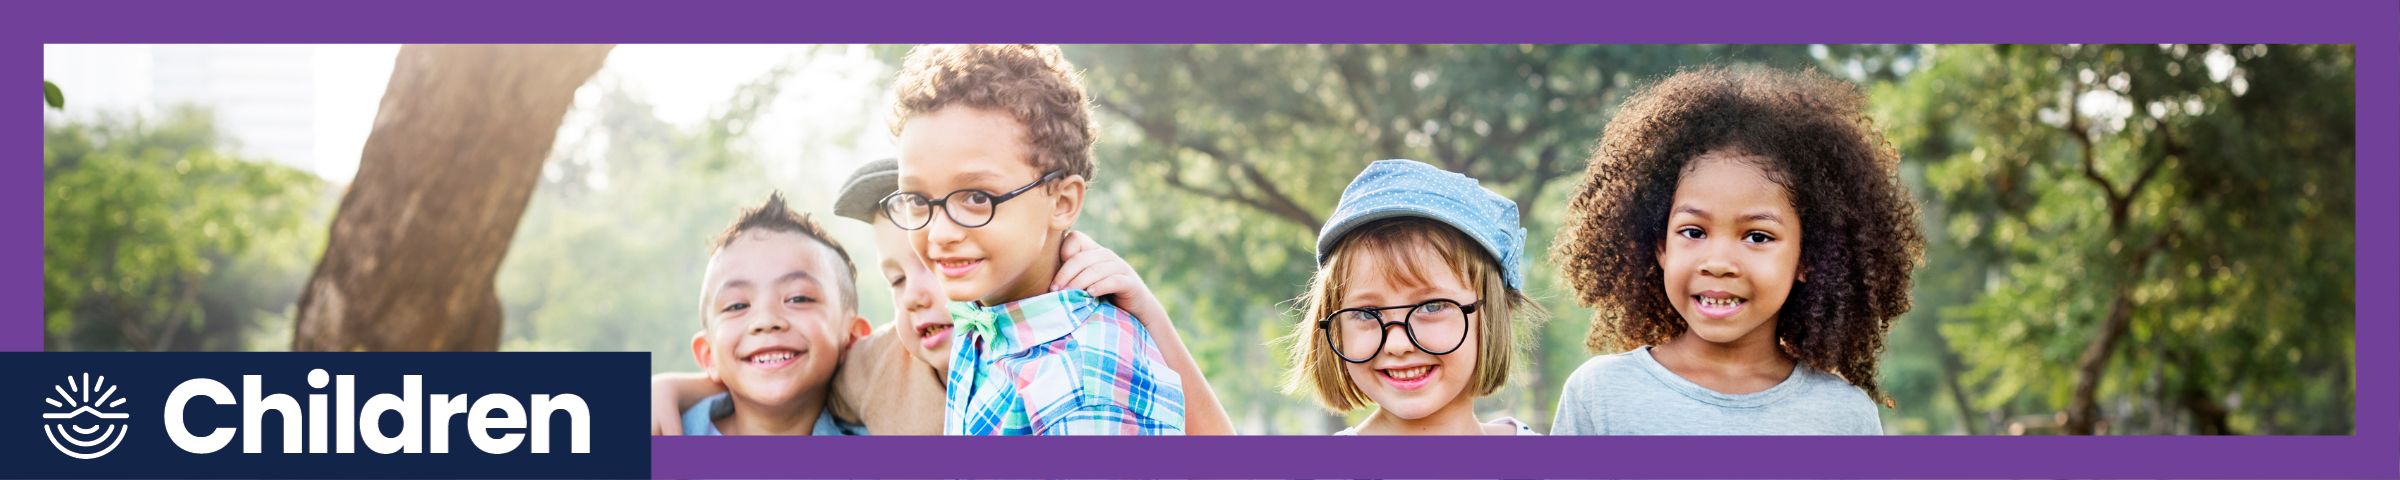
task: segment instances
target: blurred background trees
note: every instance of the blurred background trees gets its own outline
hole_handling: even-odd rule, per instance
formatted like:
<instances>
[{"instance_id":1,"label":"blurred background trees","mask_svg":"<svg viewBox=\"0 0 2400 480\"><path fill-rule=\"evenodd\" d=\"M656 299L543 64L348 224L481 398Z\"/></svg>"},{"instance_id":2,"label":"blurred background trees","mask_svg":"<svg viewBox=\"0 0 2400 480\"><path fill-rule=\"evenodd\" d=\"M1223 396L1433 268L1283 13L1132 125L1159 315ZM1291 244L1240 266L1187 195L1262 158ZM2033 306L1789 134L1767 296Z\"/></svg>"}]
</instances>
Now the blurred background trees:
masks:
<instances>
[{"instance_id":1,"label":"blurred background trees","mask_svg":"<svg viewBox=\"0 0 2400 480\"><path fill-rule=\"evenodd\" d=\"M1371 160L1409 157L1468 174L1521 203L1532 252L1547 252L1571 185L1617 101L1678 67L1735 63L1821 70L1859 83L1904 162L1902 175L1921 200L1930 244L1912 312L1893 329L1881 379L1899 407L1883 411L1889 432L1944 434L2348 434L2353 407L2353 115L2351 47L2291 45L1928 46L1516 45L1066 46L1093 95L1101 133L1091 205L1079 226L1132 261L1165 301L1245 433L1323 434L1349 422L1280 389L1295 298L1313 267L1311 241L1344 184ZM781 188L805 211L824 212L838 180L857 164L890 154L883 116L890 73L906 46L815 46L737 57L757 68L718 90L641 89L648 72L612 63L577 91L494 280L502 306L502 350L651 350L657 371L692 369L687 346L707 239L739 208ZM204 113L173 122L120 118L45 123L46 344L58 349L272 349L290 327L293 298L322 245L337 183L223 154ZM1528 291L1551 311L1512 386L1478 406L1546 428L1564 375L1591 355L1580 344L1589 320L1542 254L1532 256ZM824 218L862 263L861 283L881 281L865 226ZM887 291L861 287L865 316L879 323L891 318ZM243 233L227 239L187 234L214 221ZM708 106L701 115L672 114L691 97Z\"/></svg>"},{"instance_id":2,"label":"blurred background trees","mask_svg":"<svg viewBox=\"0 0 2400 480\"><path fill-rule=\"evenodd\" d=\"M1923 170L1929 225L1946 237L1919 275L1919 319L1931 318L1961 361L1954 379L1967 392L1961 405L1995 430L2052 429L2064 433L2348 433L2353 406L2354 234L2352 52L2348 46L2276 45L2018 46L1947 46L1925 71L1872 92L1895 143Z\"/></svg>"},{"instance_id":3,"label":"blurred background trees","mask_svg":"<svg viewBox=\"0 0 2400 480\"><path fill-rule=\"evenodd\" d=\"M303 171L244 157L224 139L205 108L171 108L155 119L113 115L88 124L45 125L43 151L44 350L240 350L261 345L256 339L290 331L290 311L299 285L323 244L322 223L330 215L333 200L325 183Z\"/></svg>"}]
</instances>

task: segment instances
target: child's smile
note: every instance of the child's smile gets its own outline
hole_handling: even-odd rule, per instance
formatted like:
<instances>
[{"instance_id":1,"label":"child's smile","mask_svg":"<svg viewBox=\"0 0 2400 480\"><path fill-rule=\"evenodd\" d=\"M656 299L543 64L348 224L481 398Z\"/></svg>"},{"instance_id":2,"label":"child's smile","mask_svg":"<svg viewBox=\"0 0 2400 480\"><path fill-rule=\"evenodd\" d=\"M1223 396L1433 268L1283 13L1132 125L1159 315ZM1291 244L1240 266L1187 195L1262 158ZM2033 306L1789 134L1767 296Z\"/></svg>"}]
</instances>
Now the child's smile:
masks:
<instances>
[{"instance_id":1,"label":"child's smile","mask_svg":"<svg viewBox=\"0 0 2400 480\"><path fill-rule=\"evenodd\" d=\"M1718 290L1711 290L1690 296L1694 303L1692 308L1700 313L1705 317L1713 319L1723 319L1730 318L1739 313L1748 300L1738 296Z\"/></svg>"},{"instance_id":2,"label":"child's smile","mask_svg":"<svg viewBox=\"0 0 2400 480\"><path fill-rule=\"evenodd\" d=\"M1033 154L1024 141L1026 129L1005 112L953 105L909 120L899 134L899 191L945 202L941 208L929 208L925 224L910 232L911 243L940 278L949 300L999 304L1023 299L1046 292L1050 275L1058 265L1056 237L1072 223L1074 209L1061 200L1080 187L1081 176L1059 176L1040 170L1032 162Z\"/></svg>"},{"instance_id":3,"label":"child's smile","mask_svg":"<svg viewBox=\"0 0 2400 480\"><path fill-rule=\"evenodd\" d=\"M1760 168L1768 159L1729 151L1709 151L1690 161L1679 180L1668 219L1667 236L1657 257L1665 278L1665 292L1691 332L1712 343L1736 343L1741 340L1766 339L1772 346L1775 318L1794 288L1794 284L1806 278L1799 272L1801 224L1784 188Z\"/></svg>"},{"instance_id":4,"label":"child's smile","mask_svg":"<svg viewBox=\"0 0 2400 480\"><path fill-rule=\"evenodd\" d=\"M792 364L795 360L808 353L804 343L798 349L776 345L772 345L759 348L741 356L747 366L764 370L775 370Z\"/></svg>"},{"instance_id":5,"label":"child's smile","mask_svg":"<svg viewBox=\"0 0 2400 480\"><path fill-rule=\"evenodd\" d=\"M945 308L945 296L936 273L928 268L911 245L908 232L900 228L885 216L875 222L876 245L883 258L880 265L892 291L895 306L896 326L907 343L921 347L910 350L912 355L943 373L947 373L951 321Z\"/></svg>"},{"instance_id":6,"label":"child's smile","mask_svg":"<svg viewBox=\"0 0 2400 480\"><path fill-rule=\"evenodd\" d=\"M920 336L921 345L928 350L937 350L948 342L947 335L951 326L947 323L928 323L918 325L917 331Z\"/></svg>"},{"instance_id":7,"label":"child's smile","mask_svg":"<svg viewBox=\"0 0 2400 480\"><path fill-rule=\"evenodd\" d=\"M984 265L984 260L977 258L944 257L933 260L945 279L965 279L978 267Z\"/></svg>"},{"instance_id":8,"label":"child's smile","mask_svg":"<svg viewBox=\"0 0 2400 480\"><path fill-rule=\"evenodd\" d=\"M742 402L769 405L789 405L803 393L824 387L834 372L843 345L838 325L846 320L836 300L838 276L839 260L814 240L797 233L760 230L744 232L711 259L707 275L711 289L705 294L712 312L695 347L703 366Z\"/></svg>"},{"instance_id":9,"label":"child's smile","mask_svg":"<svg viewBox=\"0 0 2400 480\"><path fill-rule=\"evenodd\" d=\"M1344 368L1358 389L1383 412L1401 419L1418 420L1471 403L1476 394L1470 384L1479 356L1474 324L1481 316L1458 322L1446 328L1464 328L1464 332L1439 333L1435 324L1412 324L1418 339L1431 340L1439 337L1460 338L1454 345L1424 347L1445 353L1436 356L1420 348L1400 322L1417 322L1410 309L1395 309L1381 312L1388 325L1382 329L1380 347L1365 363L1345 363ZM1399 255L1387 255L1369 248L1356 254L1357 267L1349 269L1339 304L1344 308L1418 305L1438 298L1473 304L1477 295L1458 274L1446 268L1442 255L1430 246L1412 245ZM1409 261L1415 269L1396 266Z\"/></svg>"},{"instance_id":10,"label":"child's smile","mask_svg":"<svg viewBox=\"0 0 2400 480\"><path fill-rule=\"evenodd\" d=\"M1441 367L1437 364L1417 364L1413 365L1383 366L1376 371L1380 374L1380 379L1394 388L1404 391L1411 391L1419 389L1431 384L1435 374Z\"/></svg>"}]
</instances>

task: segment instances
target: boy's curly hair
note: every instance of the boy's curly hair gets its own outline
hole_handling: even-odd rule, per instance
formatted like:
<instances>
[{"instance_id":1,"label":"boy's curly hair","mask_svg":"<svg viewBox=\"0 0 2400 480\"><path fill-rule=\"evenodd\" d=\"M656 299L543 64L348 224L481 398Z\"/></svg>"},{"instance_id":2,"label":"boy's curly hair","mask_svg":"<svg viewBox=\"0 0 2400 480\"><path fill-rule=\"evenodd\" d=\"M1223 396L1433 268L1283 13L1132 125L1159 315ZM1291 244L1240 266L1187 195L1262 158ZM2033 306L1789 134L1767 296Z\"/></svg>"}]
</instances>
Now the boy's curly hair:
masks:
<instances>
[{"instance_id":1,"label":"boy's curly hair","mask_svg":"<svg viewBox=\"0 0 2400 480\"><path fill-rule=\"evenodd\" d=\"M909 120L953 105L990 110L1008 115L1025 129L1025 143L1034 158L1029 159L1039 171L1059 171L1091 180L1094 173L1092 153L1097 131L1080 75L1055 45L1010 44L1006 45L926 45L910 49L895 80L896 100L892 106L889 129L897 137Z\"/></svg>"},{"instance_id":2,"label":"boy's curly hair","mask_svg":"<svg viewBox=\"0 0 2400 480\"><path fill-rule=\"evenodd\" d=\"M1785 353L1805 364L1840 376L1888 406L1876 380L1876 362L1891 322L1910 308L1911 274L1922 254L1924 240L1917 227L1917 207L1898 177L1898 155L1863 111L1865 99L1855 86L1811 70L1795 73L1756 68L1706 67L1679 72L1630 97L1607 127L1588 163L1586 178L1568 205L1569 212L1552 252L1580 303L1596 311L1585 345L1597 353L1665 343L1688 328L1665 294L1664 273L1655 255L1662 251L1673 195L1691 159L1719 149L1764 157L1759 167L1786 190L1801 221L1802 240L1799 269L1809 280L1796 283L1775 319L1776 336Z\"/></svg>"}]
</instances>

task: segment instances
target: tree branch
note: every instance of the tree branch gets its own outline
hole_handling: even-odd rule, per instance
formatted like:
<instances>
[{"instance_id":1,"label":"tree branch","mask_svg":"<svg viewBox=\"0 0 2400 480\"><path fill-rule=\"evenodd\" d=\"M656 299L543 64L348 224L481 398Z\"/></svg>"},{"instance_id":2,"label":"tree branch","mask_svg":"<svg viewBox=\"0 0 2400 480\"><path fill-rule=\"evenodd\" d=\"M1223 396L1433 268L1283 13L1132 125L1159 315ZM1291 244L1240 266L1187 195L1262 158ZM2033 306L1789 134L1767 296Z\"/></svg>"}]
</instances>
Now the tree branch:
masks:
<instances>
[{"instance_id":1,"label":"tree branch","mask_svg":"<svg viewBox=\"0 0 2400 480\"><path fill-rule=\"evenodd\" d=\"M2067 122L2063 128L2079 145L2081 156L2081 174L2102 189L2110 214L2111 233L2122 231L2127 221L2127 206L2129 194L2118 191L2116 185L2098 171L2096 146L2080 114L2076 103L2084 91L2080 81L2072 82L2066 107Z\"/></svg>"},{"instance_id":2,"label":"tree branch","mask_svg":"<svg viewBox=\"0 0 2400 480\"><path fill-rule=\"evenodd\" d=\"M1213 141L1187 139L1172 125L1165 122L1140 116L1123 106L1104 97L1095 97L1095 103L1103 110L1110 111L1133 122L1146 136L1173 147L1198 153L1220 166L1234 170L1239 175L1231 175L1248 184L1257 194L1247 194L1237 190L1211 190L1192 185L1181 178L1181 165L1170 165L1165 179L1170 187L1207 198L1245 205L1305 227L1312 231L1322 228L1322 221L1290 198L1273 181L1252 163L1231 155L1215 145Z\"/></svg>"},{"instance_id":3,"label":"tree branch","mask_svg":"<svg viewBox=\"0 0 2400 480\"><path fill-rule=\"evenodd\" d=\"M2079 84L2070 93L2066 112L2067 120L2066 125L2062 127L2079 146L2081 166L2081 174L2101 187L2110 202L2114 203L2119 196L2118 191L2113 183L2099 172L2096 163L2095 141L2089 136L2088 126L2083 123L2078 107L2074 104L2075 98L2081 95L2082 90Z\"/></svg>"},{"instance_id":4,"label":"tree branch","mask_svg":"<svg viewBox=\"0 0 2400 480\"><path fill-rule=\"evenodd\" d=\"M2088 435L2096 433L2099 411L2096 392L2115 349L2129 329L2134 310L2133 290L2148 262L2174 235L2174 222L2170 220L2162 231L2134 254L2127 277L2120 279L2113 291L2109 312L2094 340L2079 357L2076 369L2077 373L2065 428L2069 434Z\"/></svg>"},{"instance_id":5,"label":"tree branch","mask_svg":"<svg viewBox=\"0 0 2400 480\"><path fill-rule=\"evenodd\" d=\"M1163 178L1170 188L1210 199L1229 202L1250 207L1282 219L1304 226L1313 231L1321 228L1321 222L1304 211L1296 210L1287 205L1277 205L1265 200L1235 192L1215 191L1194 186L1185 181L1178 170L1172 170Z\"/></svg>"},{"instance_id":6,"label":"tree branch","mask_svg":"<svg viewBox=\"0 0 2400 480\"><path fill-rule=\"evenodd\" d=\"M2171 127L2162 120L2158 120L2159 133L2163 137L2161 141L2165 144L2160 155L2152 158L2129 186L2125 193L2128 199L2136 195L2152 180L2169 158L2181 155L2183 149L2174 139Z\"/></svg>"},{"instance_id":7,"label":"tree branch","mask_svg":"<svg viewBox=\"0 0 2400 480\"><path fill-rule=\"evenodd\" d=\"M1520 212L1520 219L1534 218L1535 207L1542 193L1555 175L1546 175L1560 156L1558 143L1544 146L1537 156L1536 163L1532 170L1533 176L1527 178L1525 184L1518 189L1518 196L1512 199L1516 202Z\"/></svg>"},{"instance_id":8,"label":"tree branch","mask_svg":"<svg viewBox=\"0 0 2400 480\"><path fill-rule=\"evenodd\" d=\"M1381 116L1385 114L1373 100L1372 87L1369 83L1367 67L1359 61L1357 56L1344 53L1333 58L1336 75L1344 87L1344 92L1358 113L1359 118L1364 119L1369 126L1379 152L1383 158L1404 158L1402 137L1388 130L1389 122Z\"/></svg>"}]
</instances>

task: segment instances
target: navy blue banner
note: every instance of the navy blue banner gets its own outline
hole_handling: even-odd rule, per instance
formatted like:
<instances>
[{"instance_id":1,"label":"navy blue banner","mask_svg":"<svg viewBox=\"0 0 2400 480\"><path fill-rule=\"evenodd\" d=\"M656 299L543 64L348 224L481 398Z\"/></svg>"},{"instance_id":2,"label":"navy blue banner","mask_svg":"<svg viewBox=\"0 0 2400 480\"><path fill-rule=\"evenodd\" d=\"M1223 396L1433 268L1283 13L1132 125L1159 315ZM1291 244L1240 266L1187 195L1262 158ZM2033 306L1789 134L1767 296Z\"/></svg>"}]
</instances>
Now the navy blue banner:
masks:
<instances>
[{"instance_id":1,"label":"navy blue banner","mask_svg":"<svg viewBox=\"0 0 2400 480\"><path fill-rule=\"evenodd\" d=\"M546 477L646 477L649 473L646 353L52 353L0 352L0 419L0 449L9 460L0 464L0 477L367 478Z\"/></svg>"}]
</instances>

